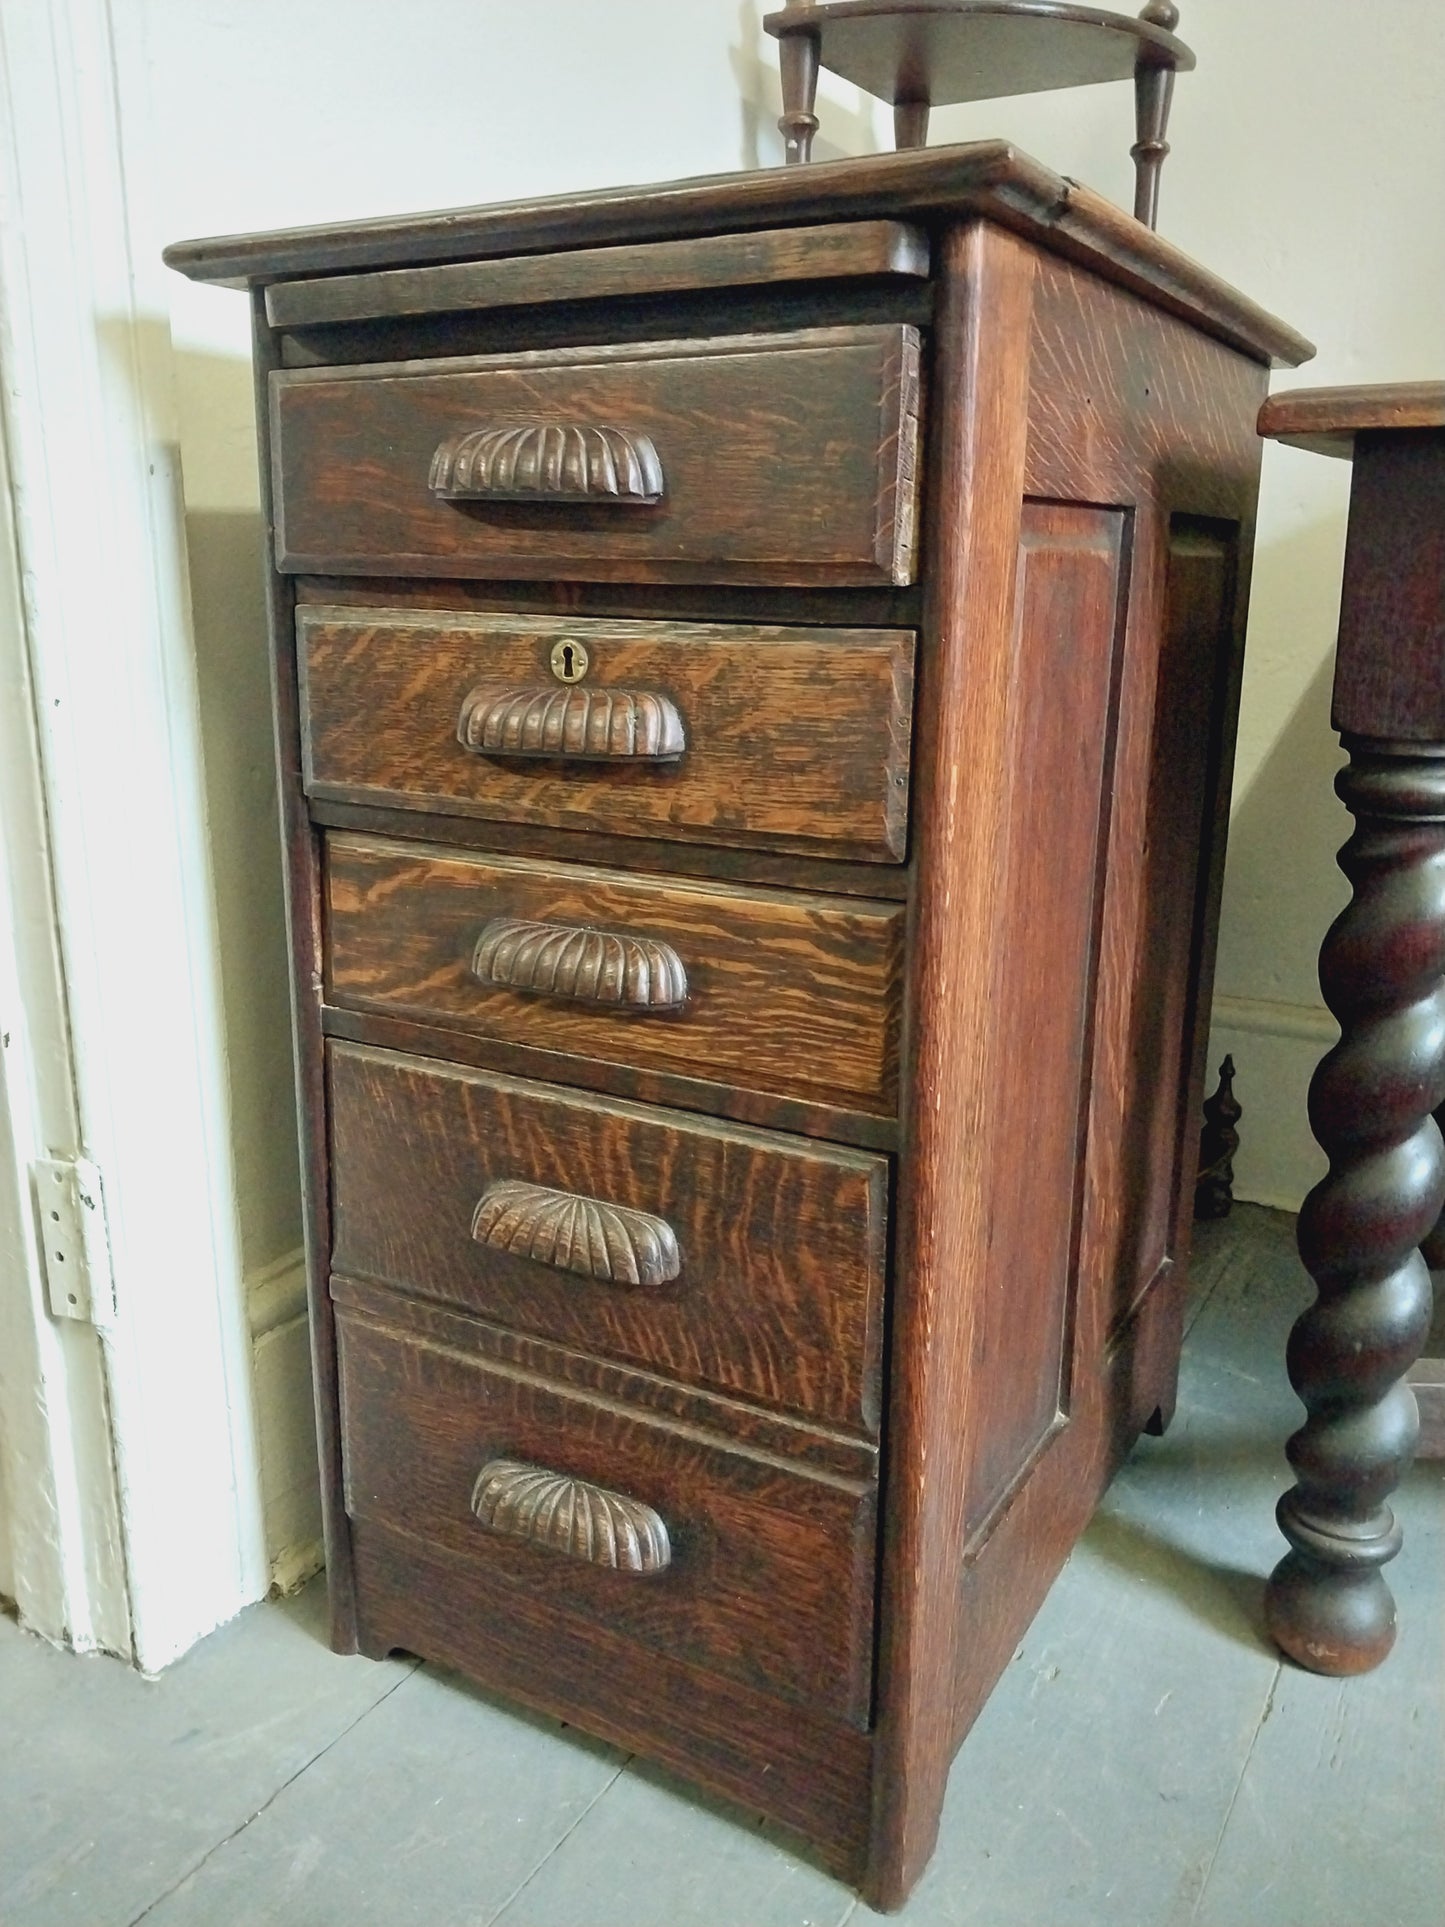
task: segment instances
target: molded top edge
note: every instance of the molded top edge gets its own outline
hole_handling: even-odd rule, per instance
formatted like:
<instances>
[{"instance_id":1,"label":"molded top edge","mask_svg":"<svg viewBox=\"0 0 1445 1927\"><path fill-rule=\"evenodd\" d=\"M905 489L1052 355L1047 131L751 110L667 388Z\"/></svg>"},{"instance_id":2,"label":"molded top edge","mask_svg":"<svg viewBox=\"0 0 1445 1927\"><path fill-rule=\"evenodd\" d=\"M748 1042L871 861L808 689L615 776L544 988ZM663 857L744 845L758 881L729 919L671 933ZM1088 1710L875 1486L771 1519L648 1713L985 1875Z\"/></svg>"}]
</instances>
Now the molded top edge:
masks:
<instances>
[{"instance_id":1,"label":"molded top edge","mask_svg":"<svg viewBox=\"0 0 1445 1927\"><path fill-rule=\"evenodd\" d=\"M983 141L801 166L757 170L504 204L179 242L165 249L166 262L192 279L240 287L317 274L422 265L883 216L948 218L987 217L1083 264L1269 364L1293 366L1312 357L1313 345L1106 199L1052 172L1003 141Z\"/></svg>"}]
</instances>

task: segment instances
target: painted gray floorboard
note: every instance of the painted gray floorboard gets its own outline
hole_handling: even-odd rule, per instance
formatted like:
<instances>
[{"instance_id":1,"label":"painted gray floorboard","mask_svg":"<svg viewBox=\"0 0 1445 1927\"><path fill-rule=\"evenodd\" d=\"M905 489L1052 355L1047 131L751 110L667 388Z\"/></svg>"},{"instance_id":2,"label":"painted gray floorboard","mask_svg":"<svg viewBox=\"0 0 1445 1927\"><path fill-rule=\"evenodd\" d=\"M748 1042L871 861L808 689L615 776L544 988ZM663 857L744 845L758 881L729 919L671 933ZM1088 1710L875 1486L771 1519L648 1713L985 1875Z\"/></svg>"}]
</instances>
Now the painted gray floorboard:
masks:
<instances>
[{"instance_id":1,"label":"painted gray floorboard","mask_svg":"<svg viewBox=\"0 0 1445 1927\"><path fill-rule=\"evenodd\" d=\"M1216 1298L1231 1287L1231 1265L1211 1248L1199 1270L1210 1295L1194 1318L1177 1416L1165 1438L1139 1442L954 1762L937 1854L904 1916L911 1927L1182 1927L1194 1911L1276 1675L1276 1656L1257 1627L1260 1574L1273 1552L1272 1500L1285 1480L1280 1448L1290 1395L1281 1367L1241 1375L1233 1366L1229 1303L1214 1317ZM1297 1290L1272 1321L1287 1330ZM1210 1245L1239 1233L1210 1227ZM854 1925L885 1918L860 1907Z\"/></svg>"},{"instance_id":2,"label":"painted gray floorboard","mask_svg":"<svg viewBox=\"0 0 1445 1927\"><path fill-rule=\"evenodd\" d=\"M1282 1550L1271 1512L1288 1475L1282 1444L1302 1416L1284 1377L1283 1337L1309 1293L1287 1217L1246 1208L1223 1226L1202 1227L1178 1417L1166 1438L1139 1442L955 1762L937 1857L902 1919L905 1927L1443 1927L1445 1755L1441 1633L1445 1548L1445 1467L1420 1468L1400 1496L1407 1548L1391 1570L1404 1622L1398 1651L1380 1672L1342 1684L1281 1667L1258 1622L1263 1580ZM709 1927L863 1927L875 1917L844 1889L748 1819L557 1725L508 1711L438 1671L337 1659L325 1651L318 1590L300 1607L258 1607L153 1684L108 1663L53 1654L0 1621L0 1925L10 1927L127 1927L155 1896L149 1927Z\"/></svg>"},{"instance_id":3,"label":"painted gray floorboard","mask_svg":"<svg viewBox=\"0 0 1445 1927\"><path fill-rule=\"evenodd\" d=\"M124 1927L408 1675L408 1665L336 1658L325 1649L325 1597L316 1588L298 1601L255 1609L213 1635L156 1680L144 1679L112 1658L58 1652L0 1615L0 1922L5 1927Z\"/></svg>"},{"instance_id":4,"label":"painted gray floorboard","mask_svg":"<svg viewBox=\"0 0 1445 1927\"><path fill-rule=\"evenodd\" d=\"M731 1927L836 1927L853 1909L853 1892L795 1856L747 1814L697 1796L661 1772L634 1761L498 1918L497 1927Z\"/></svg>"},{"instance_id":5,"label":"painted gray floorboard","mask_svg":"<svg viewBox=\"0 0 1445 1927\"><path fill-rule=\"evenodd\" d=\"M1440 1927L1445 1920L1445 1624L1442 1620L1442 1580L1445 1576L1445 1465L1418 1466L1396 1496L1406 1535L1405 1551L1388 1571L1401 1616L1398 1644L1383 1669L1352 1680L1330 1680L1285 1666L1219 1848L1193 1927Z\"/></svg>"},{"instance_id":6,"label":"painted gray floorboard","mask_svg":"<svg viewBox=\"0 0 1445 1927\"><path fill-rule=\"evenodd\" d=\"M147 1916L144 1927L475 1927L490 1921L614 1780L626 1756L549 1721L503 1707L440 1669L420 1669L296 1780L246 1829L232 1838Z\"/></svg>"}]
</instances>

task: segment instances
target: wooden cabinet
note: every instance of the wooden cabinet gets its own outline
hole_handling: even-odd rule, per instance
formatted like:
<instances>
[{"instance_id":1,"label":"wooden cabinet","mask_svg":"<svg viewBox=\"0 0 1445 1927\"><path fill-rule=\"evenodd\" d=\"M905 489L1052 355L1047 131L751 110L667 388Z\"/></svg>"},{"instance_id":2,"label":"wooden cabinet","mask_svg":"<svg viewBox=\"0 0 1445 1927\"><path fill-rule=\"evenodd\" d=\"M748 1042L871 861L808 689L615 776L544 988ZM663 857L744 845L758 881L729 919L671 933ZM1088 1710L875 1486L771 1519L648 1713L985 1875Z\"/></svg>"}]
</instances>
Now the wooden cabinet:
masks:
<instances>
[{"instance_id":1,"label":"wooden cabinet","mask_svg":"<svg viewBox=\"0 0 1445 1927\"><path fill-rule=\"evenodd\" d=\"M271 527L273 635L334 1640L341 1651L408 1647L651 1756L793 1828L881 1905L897 1905L929 1857L950 1758L1133 1436L1170 1415L1177 1363L1195 1136L1258 467L1253 422L1271 362L1301 360L1308 344L1107 206L994 144L411 220L181 245L169 257L188 274L252 285Z\"/></svg>"}]
</instances>

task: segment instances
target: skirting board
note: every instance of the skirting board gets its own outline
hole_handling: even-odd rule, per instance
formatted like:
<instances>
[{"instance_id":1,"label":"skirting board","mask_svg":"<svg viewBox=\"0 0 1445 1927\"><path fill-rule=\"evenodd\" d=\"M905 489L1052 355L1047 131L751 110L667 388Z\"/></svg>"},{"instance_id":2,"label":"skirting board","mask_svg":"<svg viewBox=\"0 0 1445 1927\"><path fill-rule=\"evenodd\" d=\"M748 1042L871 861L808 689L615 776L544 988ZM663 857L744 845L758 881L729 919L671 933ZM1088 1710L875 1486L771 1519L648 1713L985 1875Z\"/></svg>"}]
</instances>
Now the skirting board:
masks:
<instances>
[{"instance_id":1,"label":"skirting board","mask_svg":"<svg viewBox=\"0 0 1445 1927\"><path fill-rule=\"evenodd\" d=\"M1241 1144L1234 1161L1236 1198L1294 1212L1326 1169L1325 1160L1310 1132L1307 1109L1308 1084L1318 1061L1338 1037L1338 1027L1324 1008L1220 995L1214 1003L1206 1088L1212 1089L1223 1057L1232 1054L1236 1068L1235 1091L1244 1113L1239 1127Z\"/></svg>"},{"instance_id":2,"label":"skirting board","mask_svg":"<svg viewBox=\"0 0 1445 1927\"><path fill-rule=\"evenodd\" d=\"M254 1398L260 1462L266 1545L273 1592L289 1593L322 1565L320 1494L313 1410L309 1338L305 1309L305 1275L302 1255L298 1250L247 1277L247 1302L253 1346Z\"/></svg>"}]
</instances>

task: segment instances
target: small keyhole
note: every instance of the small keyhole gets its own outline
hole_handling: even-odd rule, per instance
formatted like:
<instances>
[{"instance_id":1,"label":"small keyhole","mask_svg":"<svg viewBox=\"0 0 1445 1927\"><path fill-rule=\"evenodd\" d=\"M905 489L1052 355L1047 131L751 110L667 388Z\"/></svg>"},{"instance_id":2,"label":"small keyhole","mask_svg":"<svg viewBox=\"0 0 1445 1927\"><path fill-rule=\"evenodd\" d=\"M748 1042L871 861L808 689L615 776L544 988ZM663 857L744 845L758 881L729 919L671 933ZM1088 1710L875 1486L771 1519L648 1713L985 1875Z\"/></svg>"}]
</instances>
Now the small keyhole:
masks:
<instances>
[{"instance_id":1,"label":"small keyhole","mask_svg":"<svg viewBox=\"0 0 1445 1927\"><path fill-rule=\"evenodd\" d=\"M583 644L574 640L563 638L554 643L550 656L550 666L557 679L569 684L578 682L586 676L590 662L589 653Z\"/></svg>"}]
</instances>

